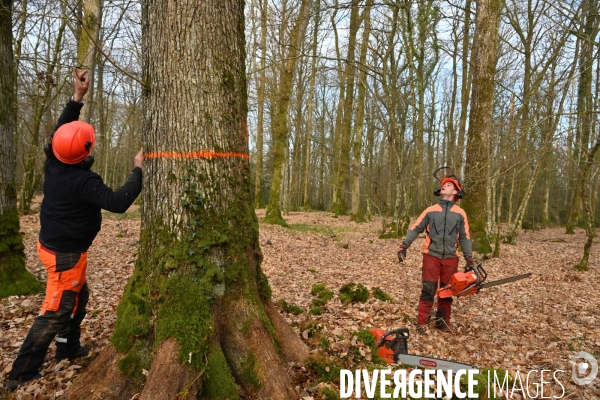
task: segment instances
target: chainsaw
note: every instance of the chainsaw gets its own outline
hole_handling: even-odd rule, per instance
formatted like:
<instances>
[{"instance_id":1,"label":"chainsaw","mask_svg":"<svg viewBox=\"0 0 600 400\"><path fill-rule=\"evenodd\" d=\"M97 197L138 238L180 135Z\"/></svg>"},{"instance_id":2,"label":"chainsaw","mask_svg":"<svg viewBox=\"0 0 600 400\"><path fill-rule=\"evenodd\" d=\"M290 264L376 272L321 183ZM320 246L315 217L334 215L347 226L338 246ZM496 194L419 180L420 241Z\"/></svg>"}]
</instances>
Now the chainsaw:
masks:
<instances>
[{"instance_id":1,"label":"chainsaw","mask_svg":"<svg viewBox=\"0 0 600 400\"><path fill-rule=\"evenodd\" d=\"M377 348L377 355L389 363L403 364L428 369L457 372L459 370L477 369L474 366L447 360L424 356L408 354L408 347L409 331L406 327L386 332L380 329L371 329L370 331L375 337L375 341Z\"/></svg>"},{"instance_id":2,"label":"chainsaw","mask_svg":"<svg viewBox=\"0 0 600 400\"><path fill-rule=\"evenodd\" d=\"M477 293L482 289L500 285L516 281L530 277L531 273L524 274L510 277L490 282L484 283L487 278L487 273L480 263L474 268L465 272L458 272L454 274L447 285L437 290L437 294L439 298L447 298L455 296L461 297Z\"/></svg>"}]
</instances>

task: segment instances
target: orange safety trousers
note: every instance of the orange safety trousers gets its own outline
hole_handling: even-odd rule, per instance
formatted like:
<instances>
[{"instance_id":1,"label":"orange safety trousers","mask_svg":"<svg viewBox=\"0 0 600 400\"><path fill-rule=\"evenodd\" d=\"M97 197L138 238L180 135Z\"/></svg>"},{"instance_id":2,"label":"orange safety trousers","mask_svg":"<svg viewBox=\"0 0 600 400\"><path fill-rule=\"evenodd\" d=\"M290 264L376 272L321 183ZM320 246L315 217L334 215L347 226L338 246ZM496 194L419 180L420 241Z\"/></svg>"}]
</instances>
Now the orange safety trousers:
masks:
<instances>
[{"instance_id":1,"label":"orange safety trousers","mask_svg":"<svg viewBox=\"0 0 600 400\"><path fill-rule=\"evenodd\" d=\"M81 253L58 253L47 249L38 241L37 245L38 255L48 271L48 279L46 287L46 294L41 311L42 315L49 311L58 311L64 291L72 291L78 294L86 281L87 257L87 252ZM75 296L75 305L71 314L75 314L78 306L78 296Z\"/></svg>"},{"instance_id":2,"label":"orange safety trousers","mask_svg":"<svg viewBox=\"0 0 600 400\"><path fill-rule=\"evenodd\" d=\"M56 337L56 359L68 358L76 353L80 347L80 325L86 315L86 307L89 297L89 290L86 282L87 252L79 253L69 253L55 252L45 248L39 241L37 245L38 254L48 273L48 278L46 286L46 294L40 313L35 319L23 343L8 375L9 380L26 381L36 376L43 362L52 341Z\"/></svg>"}]
</instances>

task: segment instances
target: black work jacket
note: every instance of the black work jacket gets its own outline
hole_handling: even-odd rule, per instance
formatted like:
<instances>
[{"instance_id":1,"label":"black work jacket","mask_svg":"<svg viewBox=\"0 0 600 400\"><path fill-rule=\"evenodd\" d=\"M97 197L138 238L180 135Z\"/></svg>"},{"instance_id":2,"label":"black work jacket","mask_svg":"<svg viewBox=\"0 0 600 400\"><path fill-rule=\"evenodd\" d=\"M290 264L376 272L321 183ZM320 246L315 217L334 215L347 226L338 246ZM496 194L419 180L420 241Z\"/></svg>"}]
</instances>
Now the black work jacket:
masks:
<instances>
[{"instance_id":1,"label":"black work jacket","mask_svg":"<svg viewBox=\"0 0 600 400\"><path fill-rule=\"evenodd\" d=\"M142 171L140 167L135 167L122 187L115 191L105 185L101 177L93 171L83 169L78 165L69 165L62 162L53 157L47 157L44 168L44 197L41 205L40 218L41 229L39 236L40 243L48 249L59 252L80 253L87 251L100 229L102 220L101 209L116 213L123 213L130 207L142 190ZM66 123L78 120L80 111L84 104L69 100L62 113L55 129Z\"/></svg>"}]
</instances>

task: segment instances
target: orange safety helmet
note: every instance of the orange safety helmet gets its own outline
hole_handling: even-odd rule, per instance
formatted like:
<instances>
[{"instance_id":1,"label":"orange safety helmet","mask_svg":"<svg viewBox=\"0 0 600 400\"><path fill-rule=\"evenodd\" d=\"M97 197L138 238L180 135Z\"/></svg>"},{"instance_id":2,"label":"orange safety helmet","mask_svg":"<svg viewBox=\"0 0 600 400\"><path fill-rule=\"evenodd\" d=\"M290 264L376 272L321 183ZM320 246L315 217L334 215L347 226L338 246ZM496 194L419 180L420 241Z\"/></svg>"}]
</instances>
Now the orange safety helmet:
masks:
<instances>
[{"instance_id":1,"label":"orange safety helmet","mask_svg":"<svg viewBox=\"0 0 600 400\"><path fill-rule=\"evenodd\" d=\"M434 178L440 182L440 188L434 190L434 195L440 196L441 186L448 182L452 183L457 191L457 193L454 198L454 201L457 202L464 197L465 194L459 179L454 172L452 168L446 166L437 169L433 174Z\"/></svg>"},{"instance_id":2,"label":"orange safety helmet","mask_svg":"<svg viewBox=\"0 0 600 400\"><path fill-rule=\"evenodd\" d=\"M455 187L457 191L461 191L462 189L460 183L455 179L451 177L446 177L442 179L441 186L448 182L452 183Z\"/></svg>"},{"instance_id":3,"label":"orange safety helmet","mask_svg":"<svg viewBox=\"0 0 600 400\"><path fill-rule=\"evenodd\" d=\"M53 136L52 143L52 151L58 160L66 164L78 164L84 160L90 155L95 143L95 133L93 127L88 123L80 121L75 121L63 125L57 130Z\"/></svg>"}]
</instances>

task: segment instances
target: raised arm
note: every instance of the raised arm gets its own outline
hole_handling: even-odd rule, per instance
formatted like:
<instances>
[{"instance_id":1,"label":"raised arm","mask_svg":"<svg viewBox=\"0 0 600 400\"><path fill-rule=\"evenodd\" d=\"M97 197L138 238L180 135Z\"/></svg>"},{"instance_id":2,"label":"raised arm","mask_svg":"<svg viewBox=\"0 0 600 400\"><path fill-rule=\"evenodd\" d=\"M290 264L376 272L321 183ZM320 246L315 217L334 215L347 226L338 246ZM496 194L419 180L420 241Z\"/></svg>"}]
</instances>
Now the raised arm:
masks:
<instances>
[{"instance_id":1,"label":"raised arm","mask_svg":"<svg viewBox=\"0 0 600 400\"><path fill-rule=\"evenodd\" d=\"M80 112L83 105L82 101L89 88L90 82L89 78L86 75L88 71L85 71L78 73L76 68L73 68L74 88L74 93L70 101L65 106L61 114L55 127L55 131L64 124L75 121L79 119Z\"/></svg>"}]
</instances>

